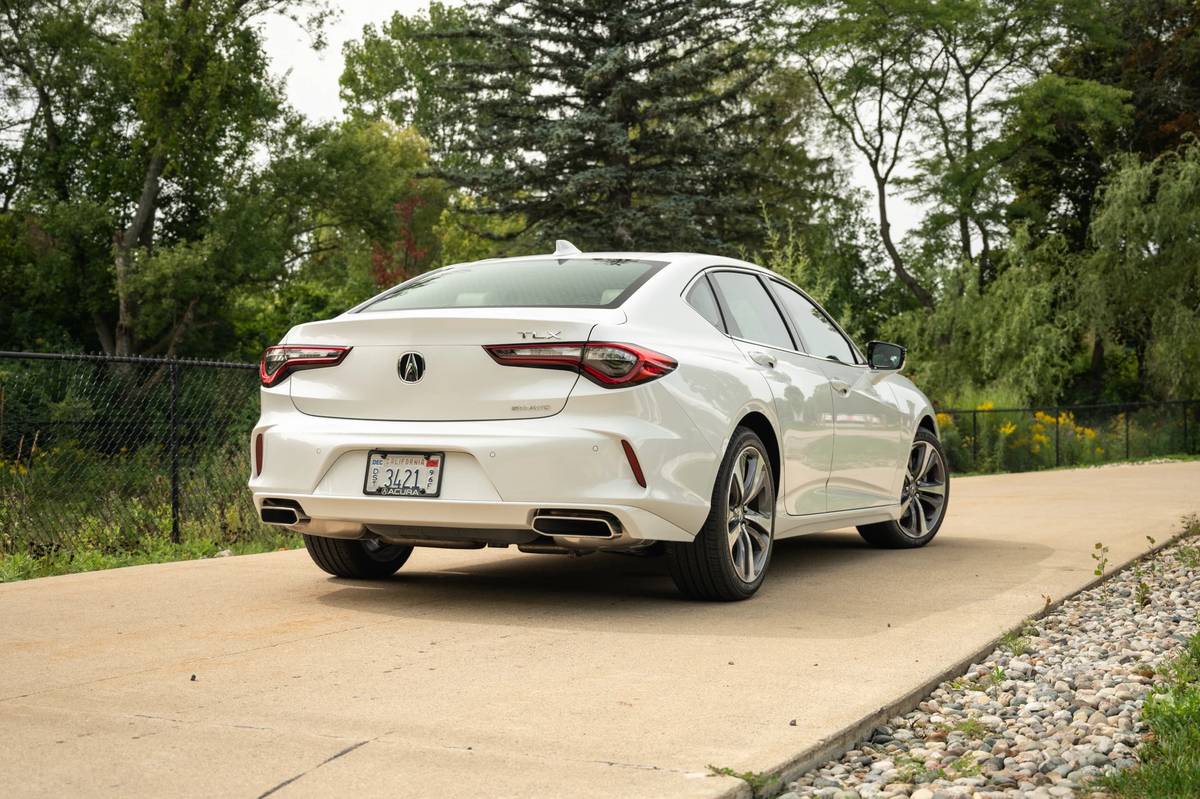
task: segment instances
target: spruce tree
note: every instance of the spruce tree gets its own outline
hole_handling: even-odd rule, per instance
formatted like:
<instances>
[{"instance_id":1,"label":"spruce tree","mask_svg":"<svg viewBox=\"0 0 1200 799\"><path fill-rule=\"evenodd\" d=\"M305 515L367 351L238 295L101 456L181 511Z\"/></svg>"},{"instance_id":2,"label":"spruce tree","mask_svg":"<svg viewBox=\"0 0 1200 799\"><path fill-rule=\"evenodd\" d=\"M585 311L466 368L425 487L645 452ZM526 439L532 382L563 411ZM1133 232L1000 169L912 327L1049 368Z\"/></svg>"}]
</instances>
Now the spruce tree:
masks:
<instances>
[{"instance_id":1,"label":"spruce tree","mask_svg":"<svg viewBox=\"0 0 1200 799\"><path fill-rule=\"evenodd\" d=\"M520 216L534 240L569 239L584 248L731 251L755 243L754 232L762 229L759 191L773 180L753 156L770 109L754 102L755 91L772 67L773 47L765 46L767 6L758 0L532 0L520 3L498 0L472 5L474 26L430 35L477 40L476 56L447 66L447 84L436 89L461 99L460 113L471 116L465 136L455 140L442 162L444 177L474 196L468 206L476 212Z\"/></svg>"}]
</instances>

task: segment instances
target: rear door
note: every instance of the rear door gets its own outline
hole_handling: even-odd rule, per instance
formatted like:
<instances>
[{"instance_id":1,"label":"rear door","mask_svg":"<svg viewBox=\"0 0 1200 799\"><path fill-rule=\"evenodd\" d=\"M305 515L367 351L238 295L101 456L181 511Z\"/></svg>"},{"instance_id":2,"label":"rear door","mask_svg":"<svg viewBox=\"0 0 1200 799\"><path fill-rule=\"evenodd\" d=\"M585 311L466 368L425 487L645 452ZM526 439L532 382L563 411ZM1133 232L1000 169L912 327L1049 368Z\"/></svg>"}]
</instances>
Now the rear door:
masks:
<instances>
[{"instance_id":1,"label":"rear door","mask_svg":"<svg viewBox=\"0 0 1200 799\"><path fill-rule=\"evenodd\" d=\"M774 293L790 318L810 361L828 377L832 390L834 417L833 458L828 488L830 512L894 504L899 498L893 494L897 469L901 467L899 440L903 426L900 412L886 383L879 382L849 341L821 308L796 289L780 281L771 280Z\"/></svg>"},{"instance_id":2,"label":"rear door","mask_svg":"<svg viewBox=\"0 0 1200 799\"><path fill-rule=\"evenodd\" d=\"M706 273L719 299L728 331L744 354L761 369L770 387L780 427L783 468L782 496L785 513L796 515L824 512L828 507L826 491L833 455L833 401L829 378L810 358L797 352L792 335L761 277L749 271L716 269Z\"/></svg>"}]
</instances>

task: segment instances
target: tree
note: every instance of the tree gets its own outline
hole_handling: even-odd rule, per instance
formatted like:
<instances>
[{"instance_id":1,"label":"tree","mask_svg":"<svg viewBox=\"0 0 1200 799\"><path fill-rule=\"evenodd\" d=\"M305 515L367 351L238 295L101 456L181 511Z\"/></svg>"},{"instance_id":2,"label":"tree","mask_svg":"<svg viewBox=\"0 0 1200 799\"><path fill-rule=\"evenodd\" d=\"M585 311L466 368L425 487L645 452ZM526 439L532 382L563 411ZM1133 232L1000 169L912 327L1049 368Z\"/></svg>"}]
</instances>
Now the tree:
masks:
<instances>
[{"instance_id":1,"label":"tree","mask_svg":"<svg viewBox=\"0 0 1200 799\"><path fill-rule=\"evenodd\" d=\"M458 71L468 64L486 61L488 40L465 32L485 25L475 6L450 6L433 1L426 11L407 15L397 12L380 26L369 25L364 28L361 39L347 42L343 50L345 67L340 79L341 97L348 113L359 118L373 119L386 118L401 127L414 127L428 140L435 160L445 159L452 151L461 150L463 141L474 122L472 115L461 113L461 99L454 88L458 82Z\"/></svg>"},{"instance_id":2,"label":"tree","mask_svg":"<svg viewBox=\"0 0 1200 799\"><path fill-rule=\"evenodd\" d=\"M766 36L765 5L757 0L705 0L694 4L606 0L497 2L468 5L457 30L431 9L430 21L390 25L398 64L418 63L426 52L442 53L453 60L428 70L400 69L377 88L364 87L367 54L380 49L373 34L352 50L358 57L344 82L353 97L408 97L411 87L432 98L456 98L455 116L471 121L449 138L438 173L463 191L460 210L477 218L520 219L522 228L501 234L541 242L564 237L591 248L696 249L724 252L761 240L757 191L775 178L752 161L769 111L751 99L774 64ZM408 114L422 103L405 100L394 112ZM445 130L444 120L425 123Z\"/></svg>"},{"instance_id":3,"label":"tree","mask_svg":"<svg viewBox=\"0 0 1200 799\"><path fill-rule=\"evenodd\" d=\"M1091 228L1096 248L1090 262L1082 292L1087 308L1102 332L1134 353L1140 394L1179 399L1194 397L1200 386L1200 234L1200 141L1192 136L1179 147L1144 163L1129 155L1103 191L1101 206Z\"/></svg>"},{"instance_id":4,"label":"tree","mask_svg":"<svg viewBox=\"0 0 1200 799\"><path fill-rule=\"evenodd\" d=\"M922 306L933 308L935 294L910 271L892 233L888 201L903 154L904 145L936 69L936 55L929 53L923 32L905 23L903 3L883 5L870 0L839 0L827 3L800 3L794 41L800 59L836 131L847 138L869 168L874 183L880 238L896 277Z\"/></svg>"}]
</instances>

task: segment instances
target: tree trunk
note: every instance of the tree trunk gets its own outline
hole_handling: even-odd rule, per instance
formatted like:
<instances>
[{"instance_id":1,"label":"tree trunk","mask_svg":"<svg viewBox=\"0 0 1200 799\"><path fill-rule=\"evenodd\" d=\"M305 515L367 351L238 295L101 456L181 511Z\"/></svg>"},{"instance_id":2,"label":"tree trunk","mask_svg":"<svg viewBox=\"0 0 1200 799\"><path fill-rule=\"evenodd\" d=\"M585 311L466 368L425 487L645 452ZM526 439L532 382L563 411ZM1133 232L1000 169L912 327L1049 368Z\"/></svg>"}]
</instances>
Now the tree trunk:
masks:
<instances>
[{"instance_id":1,"label":"tree trunk","mask_svg":"<svg viewBox=\"0 0 1200 799\"><path fill-rule=\"evenodd\" d=\"M924 307L931 309L934 307L933 297L929 291L925 289L905 267L902 259L892 239L887 208L886 184L881 176L876 175L880 234L892 265L894 273Z\"/></svg>"},{"instance_id":2,"label":"tree trunk","mask_svg":"<svg viewBox=\"0 0 1200 799\"><path fill-rule=\"evenodd\" d=\"M160 187L160 178L165 162L161 144L154 148L144 176L143 186L133 218L128 226L116 236L114 261L116 289L118 304L118 317L114 338L114 351L116 355L128 356L134 353L134 316L136 308L130 285L130 273L134 251L139 245L144 247L152 240L153 226Z\"/></svg>"}]
</instances>

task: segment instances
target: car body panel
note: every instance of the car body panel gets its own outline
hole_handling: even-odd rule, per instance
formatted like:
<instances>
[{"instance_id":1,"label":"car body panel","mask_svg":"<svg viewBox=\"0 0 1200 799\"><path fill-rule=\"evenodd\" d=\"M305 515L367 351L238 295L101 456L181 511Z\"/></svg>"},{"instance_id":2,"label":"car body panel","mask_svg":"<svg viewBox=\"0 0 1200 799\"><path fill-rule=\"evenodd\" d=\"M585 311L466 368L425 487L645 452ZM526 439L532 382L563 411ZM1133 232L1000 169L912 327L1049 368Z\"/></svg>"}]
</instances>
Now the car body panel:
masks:
<instances>
[{"instance_id":1,"label":"car body panel","mask_svg":"<svg viewBox=\"0 0 1200 799\"><path fill-rule=\"evenodd\" d=\"M715 267L770 273L744 261L697 254L595 253L668 261L618 308L467 308L438 311L347 312L332 320L298 325L285 336L284 343L352 346L341 366L296 373L262 392L262 415L251 437L264 436L264 466L249 482L257 505L284 499L298 503L307 518L293 528L330 536L370 535L387 524L430 529L529 529L534 512L548 508L605 511L621 521L622 545L691 540L704 523L723 455L738 427L750 414L769 425L781 448L775 537L896 518L907 448L922 418L933 414L927 399L904 377L859 366L828 365L801 352L776 350L775 368L766 368L749 357L759 345L730 338L685 302L682 295L704 270ZM679 363L675 370L651 383L608 389L568 371L502 366L491 360L482 346L520 342L522 331L571 339L631 343L665 354ZM371 449L445 453L441 494L436 498L364 496L361 483ZM397 357L412 349L427 356L426 384L405 385L397 373ZM648 485L639 485L621 442L631 445ZM838 378L852 385L849 399L839 404L831 385Z\"/></svg>"}]
</instances>

